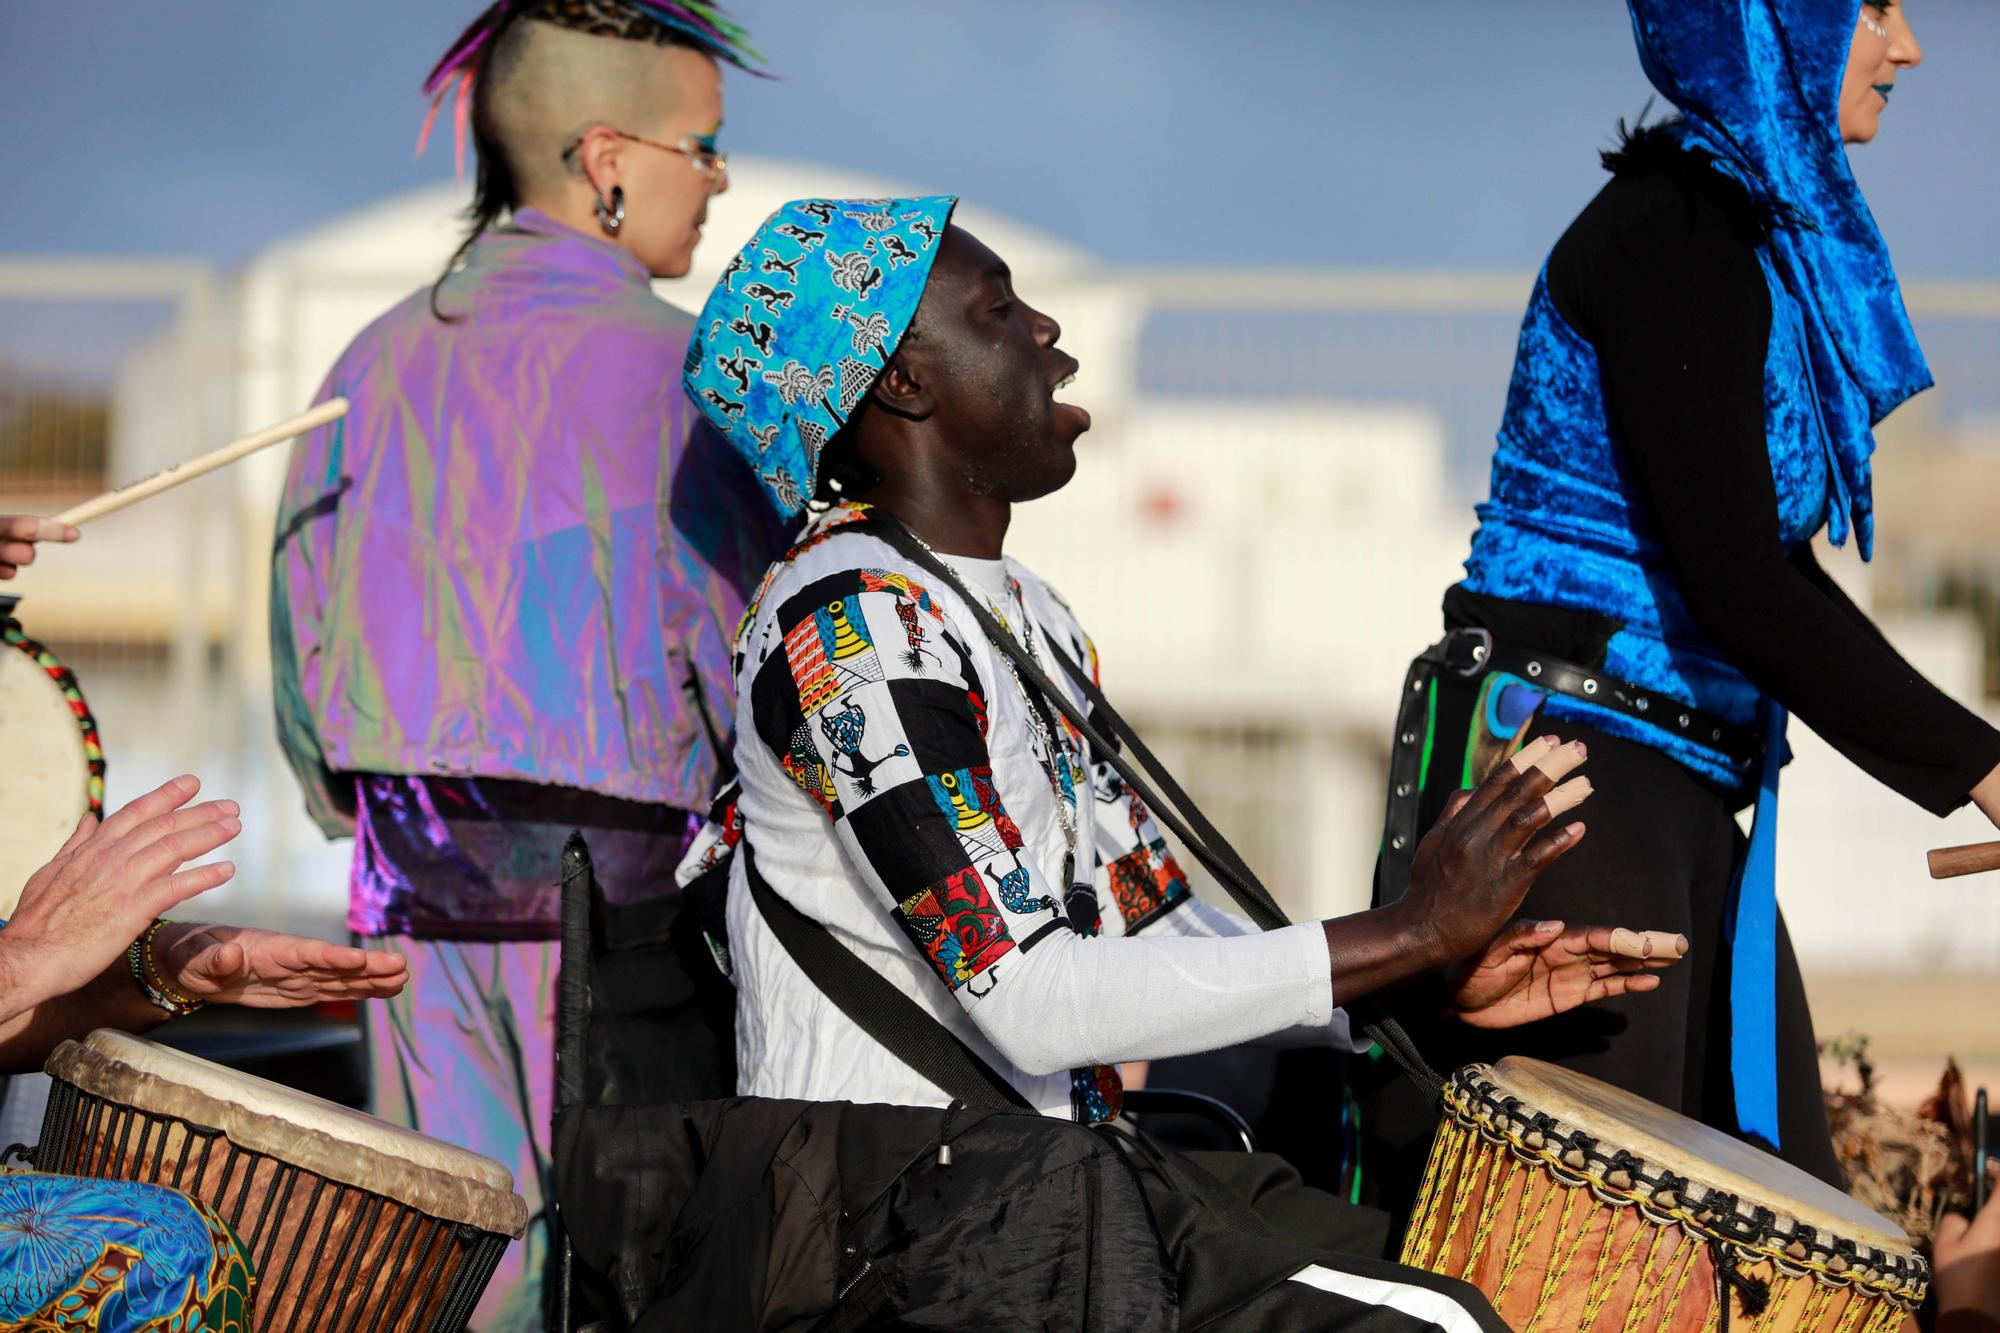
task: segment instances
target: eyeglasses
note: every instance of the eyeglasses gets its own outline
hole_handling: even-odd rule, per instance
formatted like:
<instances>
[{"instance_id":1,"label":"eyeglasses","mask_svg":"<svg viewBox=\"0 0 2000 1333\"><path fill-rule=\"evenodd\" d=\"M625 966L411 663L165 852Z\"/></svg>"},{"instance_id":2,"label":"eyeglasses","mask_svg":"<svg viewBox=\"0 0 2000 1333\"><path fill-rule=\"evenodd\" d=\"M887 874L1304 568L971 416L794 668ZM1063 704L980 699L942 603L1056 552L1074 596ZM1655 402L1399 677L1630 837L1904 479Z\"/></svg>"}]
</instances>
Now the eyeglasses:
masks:
<instances>
[{"instance_id":1,"label":"eyeglasses","mask_svg":"<svg viewBox=\"0 0 2000 1333\"><path fill-rule=\"evenodd\" d=\"M617 137L685 157L698 172L702 173L709 188L713 190L723 184L728 175L728 154L693 145L685 139L679 144L668 144L609 127L604 128ZM582 142L580 137L563 151L563 160L568 164L580 147Z\"/></svg>"}]
</instances>

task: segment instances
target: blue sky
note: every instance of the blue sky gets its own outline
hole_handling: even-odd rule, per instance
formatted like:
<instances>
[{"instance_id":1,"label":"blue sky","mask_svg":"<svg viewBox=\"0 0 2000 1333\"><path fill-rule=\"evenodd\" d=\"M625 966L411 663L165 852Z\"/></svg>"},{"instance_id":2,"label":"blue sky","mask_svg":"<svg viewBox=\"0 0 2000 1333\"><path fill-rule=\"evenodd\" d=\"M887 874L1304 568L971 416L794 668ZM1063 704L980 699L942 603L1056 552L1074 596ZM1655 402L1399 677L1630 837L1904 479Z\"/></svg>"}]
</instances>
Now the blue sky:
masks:
<instances>
[{"instance_id":1,"label":"blue sky","mask_svg":"<svg viewBox=\"0 0 2000 1333\"><path fill-rule=\"evenodd\" d=\"M1599 180L1592 153L1647 97L1618 0L871 0L734 0L782 79L731 79L726 144L734 150L802 156L963 192L1124 264L1532 267ZM0 104L9 132L0 252L171 253L231 260L367 201L451 174L448 150L413 162L421 75L475 9L456 0L356 0L310 7L292 0L115 0L111 5L0 5ZM1859 173L1906 276L2000 278L1991 220L2000 215L2000 7L1989 0L1905 0L1931 56L1899 89L1880 143L1856 152Z\"/></svg>"}]
</instances>

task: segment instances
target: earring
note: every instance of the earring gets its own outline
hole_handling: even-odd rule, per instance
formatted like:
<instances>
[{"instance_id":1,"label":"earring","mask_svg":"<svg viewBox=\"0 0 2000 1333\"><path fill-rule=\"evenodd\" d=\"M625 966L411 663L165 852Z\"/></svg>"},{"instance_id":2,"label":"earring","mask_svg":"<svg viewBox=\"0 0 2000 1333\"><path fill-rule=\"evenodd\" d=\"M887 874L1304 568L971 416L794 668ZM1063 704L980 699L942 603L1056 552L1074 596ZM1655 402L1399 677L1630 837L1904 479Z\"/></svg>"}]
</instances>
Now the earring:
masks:
<instances>
[{"instance_id":1,"label":"earring","mask_svg":"<svg viewBox=\"0 0 2000 1333\"><path fill-rule=\"evenodd\" d=\"M625 204L622 186L612 186L608 206L604 199L598 198L595 207L596 216L601 226L607 233L615 235L619 230L625 217Z\"/></svg>"}]
</instances>

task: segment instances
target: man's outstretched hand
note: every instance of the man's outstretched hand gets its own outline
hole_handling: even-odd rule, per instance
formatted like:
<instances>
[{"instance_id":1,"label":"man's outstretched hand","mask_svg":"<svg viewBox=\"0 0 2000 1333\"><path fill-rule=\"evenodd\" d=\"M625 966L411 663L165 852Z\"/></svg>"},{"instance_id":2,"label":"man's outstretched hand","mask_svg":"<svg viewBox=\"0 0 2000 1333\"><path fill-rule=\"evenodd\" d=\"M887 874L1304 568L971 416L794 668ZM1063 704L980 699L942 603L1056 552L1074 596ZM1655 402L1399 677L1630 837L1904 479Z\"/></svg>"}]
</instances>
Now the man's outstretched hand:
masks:
<instances>
[{"instance_id":1,"label":"man's outstretched hand","mask_svg":"<svg viewBox=\"0 0 2000 1333\"><path fill-rule=\"evenodd\" d=\"M184 995L214 1003L231 1003L257 1008L297 1007L329 1000L380 998L397 995L408 981L407 963L398 955L258 929L223 925L170 926L175 937L155 942L155 958Z\"/></svg>"},{"instance_id":2,"label":"man's outstretched hand","mask_svg":"<svg viewBox=\"0 0 2000 1333\"><path fill-rule=\"evenodd\" d=\"M1475 959L1465 965L1452 992L1452 1008L1461 1021L1480 1028L1504 1028L1548 1018L1587 1003L1612 996L1655 989L1661 982L1653 973L1677 963L1689 950L1685 935L1599 926L1566 927L1563 922L1523 920L1511 924Z\"/></svg>"}]
</instances>

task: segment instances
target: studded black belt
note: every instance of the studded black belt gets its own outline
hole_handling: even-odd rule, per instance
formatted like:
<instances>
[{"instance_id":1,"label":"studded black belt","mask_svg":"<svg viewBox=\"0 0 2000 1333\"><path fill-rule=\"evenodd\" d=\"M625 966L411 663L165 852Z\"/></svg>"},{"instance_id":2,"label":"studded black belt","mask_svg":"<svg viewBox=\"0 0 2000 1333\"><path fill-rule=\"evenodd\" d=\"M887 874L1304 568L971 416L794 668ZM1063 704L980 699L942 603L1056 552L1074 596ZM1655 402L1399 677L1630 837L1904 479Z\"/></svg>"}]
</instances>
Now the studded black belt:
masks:
<instances>
[{"instance_id":1,"label":"studded black belt","mask_svg":"<svg viewBox=\"0 0 2000 1333\"><path fill-rule=\"evenodd\" d=\"M1487 629L1466 627L1452 630L1412 662L1398 711L1396 743L1392 748L1378 902L1394 902L1405 890L1419 832L1417 825L1422 794L1418 788L1426 723L1426 692L1432 680L1447 673L1473 683L1492 670L1514 675L1535 689L1572 698L1639 720L1669 735L1677 735L1719 753L1748 781L1762 756L1762 738L1755 730L1553 655L1500 642Z\"/></svg>"},{"instance_id":2,"label":"studded black belt","mask_svg":"<svg viewBox=\"0 0 2000 1333\"><path fill-rule=\"evenodd\" d=\"M1630 683L1547 654L1499 642L1486 629L1462 628L1450 631L1440 643L1443 666L1471 680L1495 670L1518 676L1536 689L1581 700L1630 717L1723 754L1736 770L1749 774L1762 755L1762 740L1756 728L1735 723Z\"/></svg>"}]
</instances>

